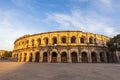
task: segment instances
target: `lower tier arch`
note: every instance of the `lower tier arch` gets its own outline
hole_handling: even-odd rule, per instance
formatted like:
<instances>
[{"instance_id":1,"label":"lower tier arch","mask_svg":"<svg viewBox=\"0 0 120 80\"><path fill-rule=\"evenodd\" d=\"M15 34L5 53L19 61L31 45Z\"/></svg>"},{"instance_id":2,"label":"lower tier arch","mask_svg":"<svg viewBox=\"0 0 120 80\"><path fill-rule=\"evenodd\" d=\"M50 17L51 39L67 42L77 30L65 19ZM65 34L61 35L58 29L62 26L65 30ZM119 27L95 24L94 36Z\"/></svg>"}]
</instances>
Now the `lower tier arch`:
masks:
<instances>
[{"instance_id":1,"label":"lower tier arch","mask_svg":"<svg viewBox=\"0 0 120 80\"><path fill-rule=\"evenodd\" d=\"M88 48L86 47L83 48L79 47L81 48L75 47L71 47L70 50L67 46L65 50L65 47L63 47L63 49L60 47L51 47L53 48L49 47L50 48L43 47L43 48L38 50L38 48L30 50L21 50L15 51L13 52L13 57L19 62L35 62L48 63L52 62L50 63L98 63L113 62L118 61L116 60L116 56L115 54L111 54L111 53L107 51L107 49L100 48L98 49L94 47L88 50ZM17 56L18 57L14 57L16 54Z\"/></svg>"}]
</instances>

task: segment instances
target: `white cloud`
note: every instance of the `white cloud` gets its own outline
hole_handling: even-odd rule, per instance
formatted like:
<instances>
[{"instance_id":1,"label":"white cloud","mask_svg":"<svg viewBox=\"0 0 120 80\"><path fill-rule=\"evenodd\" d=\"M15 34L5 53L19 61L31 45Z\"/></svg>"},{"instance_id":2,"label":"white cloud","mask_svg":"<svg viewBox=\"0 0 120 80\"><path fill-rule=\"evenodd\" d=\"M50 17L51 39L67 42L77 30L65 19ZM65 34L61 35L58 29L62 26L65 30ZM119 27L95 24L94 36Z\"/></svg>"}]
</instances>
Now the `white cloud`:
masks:
<instances>
[{"instance_id":1,"label":"white cloud","mask_svg":"<svg viewBox=\"0 0 120 80\"><path fill-rule=\"evenodd\" d=\"M13 42L14 42L16 38L25 34L32 33L37 33L38 31L55 30L66 30L70 29L74 30L75 29L83 31L85 31L102 34L109 36L113 36L117 34L118 34L118 30L116 28L118 27L114 27L110 24L116 21L105 14L105 16L101 16L105 13L111 13L111 10L113 10L112 12L120 11L119 8L120 8L119 3L114 0L74 0L70 0L71 2L71 6L70 3L65 5L69 5L68 8L72 11L68 14L58 13L47 13L47 9L46 11L47 15L47 19L44 20L39 17L40 16L44 17L43 16L43 15L37 14L37 17L35 14L31 14L35 12L34 11L38 12L37 11L33 9L36 7L32 5L34 5L38 2L35 2L32 0L31 1L27 0L11 0L18 8L19 6L21 10L24 9L23 12L22 12L18 10L10 10L2 11L0 8L0 45L0 49L7 49L12 50L13 46ZM29 9L32 12L30 13L26 13L30 11L24 11ZM41 22L42 20L44 21L43 23ZM39 10L38 13L41 13ZM38 27L38 26L42 26L43 27ZM35 5L38 6L39 8L39 5ZM28 28L29 25L29 30ZM44 5L46 5L45 3ZM76 7L77 5L77 9ZM16 9L18 9L17 7ZM80 4L82 5L79 5ZM36 28L38 29L35 29Z\"/></svg>"},{"instance_id":2,"label":"white cloud","mask_svg":"<svg viewBox=\"0 0 120 80\"><path fill-rule=\"evenodd\" d=\"M110 7L112 6L112 0L101 0L99 1L105 5L105 6Z\"/></svg>"},{"instance_id":3,"label":"white cloud","mask_svg":"<svg viewBox=\"0 0 120 80\"><path fill-rule=\"evenodd\" d=\"M116 11L120 11L119 9L120 7L119 2L120 4L120 0L91 0L90 2L89 0L91 7L92 5L93 9L97 9L95 10L100 11L104 13L110 13L108 14L112 13L115 13Z\"/></svg>"},{"instance_id":4,"label":"white cloud","mask_svg":"<svg viewBox=\"0 0 120 80\"><path fill-rule=\"evenodd\" d=\"M111 26L108 24L106 23L109 22L109 17L108 19L104 17L103 17L98 14L94 12L95 13L85 13L79 10L75 10L71 11L71 14L66 14L54 13L51 15L50 13L48 16L47 21L57 23L59 27L57 28L61 30L66 29L64 30L69 29L78 29L82 31L86 31L96 33L103 34L108 36L112 36L118 33L115 28Z\"/></svg>"},{"instance_id":5,"label":"white cloud","mask_svg":"<svg viewBox=\"0 0 120 80\"><path fill-rule=\"evenodd\" d=\"M12 12L12 10L2 11L0 9L0 15L3 15L1 16L0 17L1 17L0 22L0 35L1 33L0 38L0 49L5 49L12 50L13 48L14 42L17 38L26 34L34 33L35 31L36 30L32 30L30 27L30 25L28 30L27 26L29 26L27 25L19 18L24 16L21 16L21 14L19 14L19 12L13 10ZM27 16L26 17L27 19Z\"/></svg>"},{"instance_id":6,"label":"white cloud","mask_svg":"<svg viewBox=\"0 0 120 80\"><path fill-rule=\"evenodd\" d=\"M90 9L95 11L105 13L109 13L107 14L113 13L117 11L120 11L119 9L120 7L119 2L120 4L120 0L70 0L69 3L70 1L70 5L67 5L72 9L83 9L84 10L89 9L90 11Z\"/></svg>"}]
</instances>

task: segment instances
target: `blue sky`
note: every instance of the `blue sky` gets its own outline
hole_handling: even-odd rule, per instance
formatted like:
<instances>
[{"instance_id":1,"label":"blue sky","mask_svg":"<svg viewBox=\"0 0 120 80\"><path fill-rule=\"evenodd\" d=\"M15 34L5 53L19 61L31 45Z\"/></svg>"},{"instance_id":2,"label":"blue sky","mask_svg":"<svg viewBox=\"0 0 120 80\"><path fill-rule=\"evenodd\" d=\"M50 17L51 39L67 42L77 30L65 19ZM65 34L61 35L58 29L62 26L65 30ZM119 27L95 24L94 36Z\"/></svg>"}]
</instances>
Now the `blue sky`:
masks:
<instances>
[{"instance_id":1,"label":"blue sky","mask_svg":"<svg viewBox=\"0 0 120 80\"><path fill-rule=\"evenodd\" d=\"M52 31L65 30L78 30L86 32L90 32L94 33L101 34L111 37L116 36L114 35L119 34L120 30L120 0L0 0L0 49L11 50L13 49L13 44L14 42L17 38L26 34L32 34L36 33Z\"/></svg>"}]
</instances>

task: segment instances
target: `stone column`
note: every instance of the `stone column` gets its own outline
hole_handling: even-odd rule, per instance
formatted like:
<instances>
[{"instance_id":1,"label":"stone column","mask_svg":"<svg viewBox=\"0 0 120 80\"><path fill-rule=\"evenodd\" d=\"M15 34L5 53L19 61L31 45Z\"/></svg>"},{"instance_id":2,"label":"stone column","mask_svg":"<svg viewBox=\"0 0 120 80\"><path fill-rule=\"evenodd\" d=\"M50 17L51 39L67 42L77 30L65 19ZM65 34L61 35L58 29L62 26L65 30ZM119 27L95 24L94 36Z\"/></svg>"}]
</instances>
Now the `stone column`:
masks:
<instances>
[{"instance_id":1,"label":"stone column","mask_svg":"<svg viewBox=\"0 0 120 80\"><path fill-rule=\"evenodd\" d=\"M50 63L50 53L48 51L47 54L48 63Z\"/></svg>"},{"instance_id":2,"label":"stone column","mask_svg":"<svg viewBox=\"0 0 120 80\"><path fill-rule=\"evenodd\" d=\"M47 61L49 64L50 59L49 61L49 56L50 56L49 52L47 52Z\"/></svg>"},{"instance_id":3,"label":"stone column","mask_svg":"<svg viewBox=\"0 0 120 80\"><path fill-rule=\"evenodd\" d=\"M88 52L87 56L88 58L88 62L91 63L92 61L91 56L91 52Z\"/></svg>"},{"instance_id":4,"label":"stone column","mask_svg":"<svg viewBox=\"0 0 120 80\"><path fill-rule=\"evenodd\" d=\"M79 53L77 53L77 62L79 63L80 62L79 57Z\"/></svg>"},{"instance_id":5,"label":"stone column","mask_svg":"<svg viewBox=\"0 0 120 80\"><path fill-rule=\"evenodd\" d=\"M82 63L82 56L80 52L79 57L79 62Z\"/></svg>"},{"instance_id":6,"label":"stone column","mask_svg":"<svg viewBox=\"0 0 120 80\"><path fill-rule=\"evenodd\" d=\"M43 52L38 52L40 53L39 58L39 62L41 62L42 64L43 60Z\"/></svg>"},{"instance_id":7,"label":"stone column","mask_svg":"<svg viewBox=\"0 0 120 80\"><path fill-rule=\"evenodd\" d=\"M58 35L57 43L58 45L61 44L61 40L59 34Z\"/></svg>"},{"instance_id":8,"label":"stone column","mask_svg":"<svg viewBox=\"0 0 120 80\"><path fill-rule=\"evenodd\" d=\"M49 62L51 63L52 54L49 52Z\"/></svg>"},{"instance_id":9,"label":"stone column","mask_svg":"<svg viewBox=\"0 0 120 80\"><path fill-rule=\"evenodd\" d=\"M71 54L69 49L68 51L68 58L67 59L69 60L67 60L70 64L72 62L71 59Z\"/></svg>"},{"instance_id":10,"label":"stone column","mask_svg":"<svg viewBox=\"0 0 120 80\"><path fill-rule=\"evenodd\" d=\"M57 58L57 62L60 63L61 61L61 56L59 52L58 53Z\"/></svg>"},{"instance_id":11,"label":"stone column","mask_svg":"<svg viewBox=\"0 0 120 80\"><path fill-rule=\"evenodd\" d=\"M34 53L33 52L32 62L35 62L35 58L36 54Z\"/></svg>"},{"instance_id":12,"label":"stone column","mask_svg":"<svg viewBox=\"0 0 120 80\"><path fill-rule=\"evenodd\" d=\"M119 57L117 49L115 52L116 56L117 63L119 61Z\"/></svg>"},{"instance_id":13,"label":"stone column","mask_svg":"<svg viewBox=\"0 0 120 80\"><path fill-rule=\"evenodd\" d=\"M30 56L29 52L28 54L27 52L26 58L26 62L29 62Z\"/></svg>"},{"instance_id":14,"label":"stone column","mask_svg":"<svg viewBox=\"0 0 120 80\"><path fill-rule=\"evenodd\" d=\"M20 54L21 56L20 52L18 56L18 61L16 62L20 62Z\"/></svg>"},{"instance_id":15,"label":"stone column","mask_svg":"<svg viewBox=\"0 0 120 80\"><path fill-rule=\"evenodd\" d=\"M20 53L19 56L19 62L22 62L22 53Z\"/></svg>"},{"instance_id":16,"label":"stone column","mask_svg":"<svg viewBox=\"0 0 120 80\"><path fill-rule=\"evenodd\" d=\"M22 53L21 62L24 62L24 53Z\"/></svg>"},{"instance_id":17,"label":"stone column","mask_svg":"<svg viewBox=\"0 0 120 80\"><path fill-rule=\"evenodd\" d=\"M107 57L105 51L104 54L104 60L107 64Z\"/></svg>"},{"instance_id":18,"label":"stone column","mask_svg":"<svg viewBox=\"0 0 120 80\"><path fill-rule=\"evenodd\" d=\"M102 62L100 61L100 57L99 53L95 53L97 54L97 63L98 63Z\"/></svg>"},{"instance_id":19,"label":"stone column","mask_svg":"<svg viewBox=\"0 0 120 80\"><path fill-rule=\"evenodd\" d=\"M120 51L118 51L118 62L120 62Z\"/></svg>"}]
</instances>

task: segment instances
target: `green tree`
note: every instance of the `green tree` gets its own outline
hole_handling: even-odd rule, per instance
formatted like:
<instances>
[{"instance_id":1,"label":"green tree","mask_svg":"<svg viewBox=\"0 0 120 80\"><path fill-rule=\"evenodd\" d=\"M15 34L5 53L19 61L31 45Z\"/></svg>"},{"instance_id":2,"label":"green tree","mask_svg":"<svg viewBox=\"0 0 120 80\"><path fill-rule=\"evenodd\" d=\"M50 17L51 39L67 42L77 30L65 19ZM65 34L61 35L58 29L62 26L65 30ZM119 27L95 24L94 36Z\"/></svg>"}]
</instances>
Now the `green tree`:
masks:
<instances>
[{"instance_id":1,"label":"green tree","mask_svg":"<svg viewBox=\"0 0 120 80\"><path fill-rule=\"evenodd\" d=\"M120 34L117 35L112 38L111 39L107 44L108 47L110 51L114 52L116 50L120 51Z\"/></svg>"},{"instance_id":2,"label":"green tree","mask_svg":"<svg viewBox=\"0 0 120 80\"><path fill-rule=\"evenodd\" d=\"M111 57L113 61L113 62L117 62L119 59L119 57L117 56L119 56L117 52L120 51L120 34L117 35L112 38L111 39L107 44L108 48L111 53Z\"/></svg>"},{"instance_id":3,"label":"green tree","mask_svg":"<svg viewBox=\"0 0 120 80\"><path fill-rule=\"evenodd\" d=\"M5 51L4 56L4 57L8 58L12 56L12 52L10 51Z\"/></svg>"}]
</instances>

